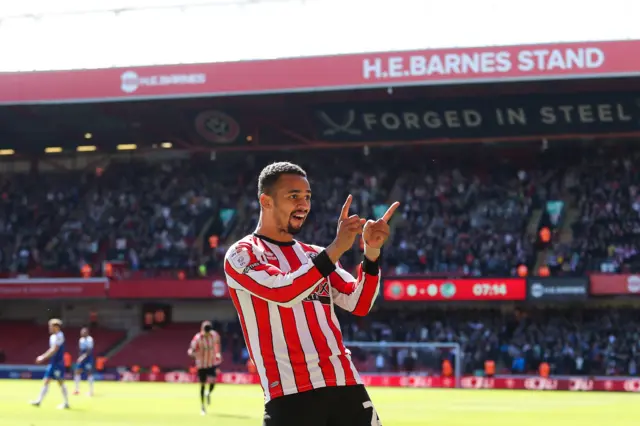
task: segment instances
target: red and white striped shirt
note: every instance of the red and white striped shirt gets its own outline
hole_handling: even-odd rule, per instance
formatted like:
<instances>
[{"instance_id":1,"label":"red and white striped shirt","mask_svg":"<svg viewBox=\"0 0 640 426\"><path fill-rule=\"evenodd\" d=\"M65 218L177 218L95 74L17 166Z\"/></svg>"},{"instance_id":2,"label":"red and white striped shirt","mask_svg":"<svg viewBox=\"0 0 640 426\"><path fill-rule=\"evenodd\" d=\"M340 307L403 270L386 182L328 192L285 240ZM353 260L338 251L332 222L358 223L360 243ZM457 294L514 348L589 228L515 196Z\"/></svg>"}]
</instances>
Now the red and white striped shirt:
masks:
<instances>
[{"instance_id":1,"label":"red and white striped shirt","mask_svg":"<svg viewBox=\"0 0 640 426\"><path fill-rule=\"evenodd\" d=\"M233 245L226 254L224 267L230 294L238 313L247 346L258 371L266 402L274 398L328 386L341 386L361 384L361 380L351 360L350 351L345 348L338 320L334 311L334 304L358 316L368 314L379 291L380 275L377 263L365 261L359 266L357 279L339 266L333 264L322 248L297 242L283 243L255 235L249 235Z\"/></svg>"},{"instance_id":2,"label":"red and white striped shirt","mask_svg":"<svg viewBox=\"0 0 640 426\"><path fill-rule=\"evenodd\" d=\"M199 332L192 338L190 346L195 357L196 367L200 369L205 368L210 368L218 365L220 361L220 338L218 333L212 330L210 333L206 334Z\"/></svg>"}]
</instances>

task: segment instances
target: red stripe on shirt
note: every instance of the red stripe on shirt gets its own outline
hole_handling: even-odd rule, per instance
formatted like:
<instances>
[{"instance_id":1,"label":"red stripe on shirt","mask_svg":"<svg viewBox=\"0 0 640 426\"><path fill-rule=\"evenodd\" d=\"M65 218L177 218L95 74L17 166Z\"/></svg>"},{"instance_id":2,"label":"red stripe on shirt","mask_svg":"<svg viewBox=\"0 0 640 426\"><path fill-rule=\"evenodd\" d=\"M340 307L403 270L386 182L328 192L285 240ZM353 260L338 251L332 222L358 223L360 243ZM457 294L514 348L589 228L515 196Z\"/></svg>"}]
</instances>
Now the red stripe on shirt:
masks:
<instances>
[{"instance_id":1,"label":"red stripe on shirt","mask_svg":"<svg viewBox=\"0 0 640 426\"><path fill-rule=\"evenodd\" d=\"M305 315L315 348L318 355L318 362L325 382L327 386L334 386L337 384L336 373L333 365L330 360L332 352L328 344L327 339L323 332L319 323L314 305L314 302L303 302L303 306Z\"/></svg>"},{"instance_id":2,"label":"red stripe on shirt","mask_svg":"<svg viewBox=\"0 0 640 426\"><path fill-rule=\"evenodd\" d=\"M341 331L337 328L332 319L332 314L331 307L327 305L323 305L324 310L327 321L332 332L337 342L340 351L340 355L338 356L345 373L346 385L356 385L357 382L353 373L351 369L351 364L350 360L346 357L346 349L343 342Z\"/></svg>"},{"instance_id":3,"label":"red stripe on shirt","mask_svg":"<svg viewBox=\"0 0 640 426\"><path fill-rule=\"evenodd\" d=\"M260 351L263 359L263 363L266 373L269 388L268 391L272 399L283 395L283 391L280 374L275 356L268 304L266 301L253 297L252 300L257 322L260 328L259 333L259 339Z\"/></svg>"},{"instance_id":4,"label":"red stripe on shirt","mask_svg":"<svg viewBox=\"0 0 640 426\"><path fill-rule=\"evenodd\" d=\"M309 371L299 335L297 329L295 317L292 309L279 307L284 333L287 338L290 359L294 373L297 387L299 391L307 390L313 388ZM292 246L281 246L280 248L291 270L299 269L302 265Z\"/></svg>"},{"instance_id":5,"label":"red stripe on shirt","mask_svg":"<svg viewBox=\"0 0 640 426\"><path fill-rule=\"evenodd\" d=\"M316 311L313 303L305 303L304 306L305 313L316 349L319 355L319 364L327 386L337 385L337 378L335 369L329 358L333 355L328 343L327 339L322 331ZM344 346L342 344L341 332L334 327L331 318L331 311L330 306L323 306L326 318L332 332L338 343L340 350L344 353ZM341 355L339 358L346 376L347 372L351 373L350 365L348 365L348 360ZM306 244L300 243L304 251L308 253L318 253L314 248ZM334 271L330 276L337 275ZM343 361L347 360L347 366ZM336 337L336 330L338 334Z\"/></svg>"},{"instance_id":6,"label":"red stripe on shirt","mask_svg":"<svg viewBox=\"0 0 640 426\"><path fill-rule=\"evenodd\" d=\"M287 343L287 348L290 361L294 375L296 386L299 393L313 388L309 371L299 335L297 329L295 317L291 308L279 307L283 330Z\"/></svg>"},{"instance_id":7,"label":"red stripe on shirt","mask_svg":"<svg viewBox=\"0 0 640 426\"><path fill-rule=\"evenodd\" d=\"M349 281L344 280L341 275L334 271L329 277L331 283L333 288L334 288L341 293L347 295L351 295L357 288L357 282ZM341 269L342 267L339 262L338 264Z\"/></svg>"},{"instance_id":8,"label":"red stripe on shirt","mask_svg":"<svg viewBox=\"0 0 640 426\"><path fill-rule=\"evenodd\" d=\"M378 287L380 285L378 276L367 274L362 270L362 265L358 265L358 283L364 278L364 280L362 284L363 288L358 299L356 306L353 311L354 315L362 316L367 315L370 309Z\"/></svg>"}]
</instances>

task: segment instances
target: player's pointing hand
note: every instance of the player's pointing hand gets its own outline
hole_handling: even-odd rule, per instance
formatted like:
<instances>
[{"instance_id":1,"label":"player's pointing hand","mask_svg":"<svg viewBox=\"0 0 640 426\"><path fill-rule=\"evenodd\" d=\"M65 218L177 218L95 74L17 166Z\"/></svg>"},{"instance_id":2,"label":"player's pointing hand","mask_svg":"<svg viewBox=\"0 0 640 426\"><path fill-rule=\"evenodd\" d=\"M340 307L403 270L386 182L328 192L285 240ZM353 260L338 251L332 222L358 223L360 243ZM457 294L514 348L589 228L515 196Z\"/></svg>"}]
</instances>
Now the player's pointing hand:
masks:
<instances>
[{"instance_id":1,"label":"player's pointing hand","mask_svg":"<svg viewBox=\"0 0 640 426\"><path fill-rule=\"evenodd\" d=\"M364 224L363 237L365 245L374 249L380 249L389 237L390 233L388 222L389 221L400 204L399 202L394 202L384 214L381 218L375 221L369 220Z\"/></svg>"},{"instance_id":2,"label":"player's pointing hand","mask_svg":"<svg viewBox=\"0 0 640 426\"><path fill-rule=\"evenodd\" d=\"M338 257L350 249L353 245L357 235L362 233L364 223L366 222L365 219L361 219L358 215L349 215L349 211L353 197L349 194L342 208L338 221L336 238L332 244L333 247L337 252Z\"/></svg>"}]
</instances>

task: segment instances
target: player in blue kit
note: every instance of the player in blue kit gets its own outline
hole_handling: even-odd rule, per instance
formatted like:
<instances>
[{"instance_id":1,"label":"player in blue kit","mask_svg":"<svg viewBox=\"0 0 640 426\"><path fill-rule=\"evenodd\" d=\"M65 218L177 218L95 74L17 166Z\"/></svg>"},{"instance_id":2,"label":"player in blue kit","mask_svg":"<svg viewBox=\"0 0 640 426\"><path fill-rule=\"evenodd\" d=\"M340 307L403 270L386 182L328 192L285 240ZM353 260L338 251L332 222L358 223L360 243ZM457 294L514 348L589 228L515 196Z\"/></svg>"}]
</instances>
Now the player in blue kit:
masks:
<instances>
[{"instance_id":1,"label":"player in blue kit","mask_svg":"<svg viewBox=\"0 0 640 426\"><path fill-rule=\"evenodd\" d=\"M64 409L69 409L67 389L64 383L64 360L65 344L64 335L61 330L62 325L62 321L58 319L51 319L48 324L50 336L49 341L49 349L43 354L37 357L36 364L42 364L48 361L48 365L45 371L43 383L39 398L31 403L33 406L39 406L47 393L51 380L57 381L60 386L62 393L64 402L57 408Z\"/></svg>"},{"instance_id":2,"label":"player in blue kit","mask_svg":"<svg viewBox=\"0 0 640 426\"><path fill-rule=\"evenodd\" d=\"M79 349L79 356L76 363L75 374L74 373L75 388L74 395L79 395L79 390L82 372L84 371L87 376L87 380L89 384L89 396L93 396L93 390L94 380L93 373L95 365L94 350L94 340L89 334L89 329L85 327L80 330Z\"/></svg>"}]
</instances>

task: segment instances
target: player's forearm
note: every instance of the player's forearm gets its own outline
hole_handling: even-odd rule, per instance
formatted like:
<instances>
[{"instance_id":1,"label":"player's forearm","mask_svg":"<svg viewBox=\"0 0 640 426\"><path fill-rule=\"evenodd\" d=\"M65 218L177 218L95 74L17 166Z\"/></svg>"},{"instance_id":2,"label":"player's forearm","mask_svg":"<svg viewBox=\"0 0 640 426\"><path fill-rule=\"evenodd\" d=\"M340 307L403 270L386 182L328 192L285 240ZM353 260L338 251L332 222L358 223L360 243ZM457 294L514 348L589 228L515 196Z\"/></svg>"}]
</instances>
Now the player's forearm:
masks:
<instances>
[{"instance_id":1,"label":"player's forearm","mask_svg":"<svg viewBox=\"0 0 640 426\"><path fill-rule=\"evenodd\" d=\"M359 274L359 281L363 282L361 283L362 290L354 308L352 312L354 315L363 316L367 315L372 309L380 290L380 273L379 269L375 275L371 271L367 272L363 270L368 267L364 265L368 262L364 261ZM375 268L378 268L377 263Z\"/></svg>"},{"instance_id":2,"label":"player's forearm","mask_svg":"<svg viewBox=\"0 0 640 426\"><path fill-rule=\"evenodd\" d=\"M370 261L373 262L377 262L380 256L381 250L372 248L365 244L364 249L364 257Z\"/></svg>"},{"instance_id":3,"label":"player's forearm","mask_svg":"<svg viewBox=\"0 0 640 426\"><path fill-rule=\"evenodd\" d=\"M368 314L379 292L380 282L380 271L377 262L372 262L366 258L358 268L357 278L353 276L342 268L337 269L335 273L330 276L330 280L333 291L335 304L355 315L362 316Z\"/></svg>"},{"instance_id":4,"label":"player's forearm","mask_svg":"<svg viewBox=\"0 0 640 426\"><path fill-rule=\"evenodd\" d=\"M56 352L56 348L51 348L48 350L40 356L43 360L47 360L52 357L55 353Z\"/></svg>"}]
</instances>

